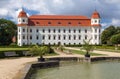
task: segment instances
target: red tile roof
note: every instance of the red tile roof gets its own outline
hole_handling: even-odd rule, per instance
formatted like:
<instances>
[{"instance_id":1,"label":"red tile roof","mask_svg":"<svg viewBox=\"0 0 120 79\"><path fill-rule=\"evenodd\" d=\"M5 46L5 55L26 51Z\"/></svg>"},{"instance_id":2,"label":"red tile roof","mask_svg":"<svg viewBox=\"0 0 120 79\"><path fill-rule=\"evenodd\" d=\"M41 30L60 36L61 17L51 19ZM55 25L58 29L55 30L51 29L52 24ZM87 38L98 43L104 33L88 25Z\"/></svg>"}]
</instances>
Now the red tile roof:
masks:
<instances>
[{"instance_id":1,"label":"red tile roof","mask_svg":"<svg viewBox=\"0 0 120 79\"><path fill-rule=\"evenodd\" d=\"M27 25L36 26L91 26L91 19L87 18L89 17L83 16L72 16L58 15L33 15L29 17L29 24Z\"/></svg>"},{"instance_id":2,"label":"red tile roof","mask_svg":"<svg viewBox=\"0 0 120 79\"><path fill-rule=\"evenodd\" d=\"M98 12L96 11L92 14L91 18L100 18L100 16Z\"/></svg>"},{"instance_id":3,"label":"red tile roof","mask_svg":"<svg viewBox=\"0 0 120 79\"><path fill-rule=\"evenodd\" d=\"M85 16L72 16L68 15L70 16L66 15L33 15L29 17L28 18L28 24L27 25L25 24L20 24L17 26L28 26L26 25L33 26L59 26L57 27L62 26L101 26L99 25L91 25L91 19ZM92 16L92 18L100 18L100 16L98 12L96 11L95 11ZM27 17L26 13L23 11L20 12L18 17Z\"/></svg>"},{"instance_id":4,"label":"red tile roof","mask_svg":"<svg viewBox=\"0 0 120 79\"><path fill-rule=\"evenodd\" d=\"M84 16L72 16L60 15L33 15L28 18L33 19L90 19L88 17Z\"/></svg>"},{"instance_id":5,"label":"red tile roof","mask_svg":"<svg viewBox=\"0 0 120 79\"><path fill-rule=\"evenodd\" d=\"M19 13L18 18L21 17L27 17L26 12L24 12L23 10Z\"/></svg>"}]
</instances>

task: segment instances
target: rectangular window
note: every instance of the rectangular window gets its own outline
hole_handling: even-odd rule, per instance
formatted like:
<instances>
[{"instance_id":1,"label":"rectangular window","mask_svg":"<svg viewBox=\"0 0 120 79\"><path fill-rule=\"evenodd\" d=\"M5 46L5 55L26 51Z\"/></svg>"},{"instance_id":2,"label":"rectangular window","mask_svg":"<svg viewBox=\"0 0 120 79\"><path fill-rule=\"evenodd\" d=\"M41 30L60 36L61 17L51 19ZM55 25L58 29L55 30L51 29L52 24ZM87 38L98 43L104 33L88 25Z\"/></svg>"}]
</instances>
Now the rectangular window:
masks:
<instances>
[{"instance_id":1,"label":"rectangular window","mask_svg":"<svg viewBox=\"0 0 120 79\"><path fill-rule=\"evenodd\" d=\"M30 34L30 40L32 40L32 36Z\"/></svg>"},{"instance_id":2,"label":"rectangular window","mask_svg":"<svg viewBox=\"0 0 120 79\"><path fill-rule=\"evenodd\" d=\"M74 40L76 40L76 35L74 35Z\"/></svg>"},{"instance_id":3,"label":"rectangular window","mask_svg":"<svg viewBox=\"0 0 120 79\"><path fill-rule=\"evenodd\" d=\"M85 29L85 33L87 33L87 29Z\"/></svg>"},{"instance_id":4,"label":"rectangular window","mask_svg":"<svg viewBox=\"0 0 120 79\"><path fill-rule=\"evenodd\" d=\"M74 28L74 33L76 33L76 30Z\"/></svg>"},{"instance_id":5,"label":"rectangular window","mask_svg":"<svg viewBox=\"0 0 120 79\"><path fill-rule=\"evenodd\" d=\"M23 32L25 32L25 29L23 27Z\"/></svg>"},{"instance_id":6,"label":"rectangular window","mask_svg":"<svg viewBox=\"0 0 120 79\"><path fill-rule=\"evenodd\" d=\"M58 40L62 39L61 38L60 34L59 36L58 34Z\"/></svg>"},{"instance_id":7,"label":"rectangular window","mask_svg":"<svg viewBox=\"0 0 120 79\"><path fill-rule=\"evenodd\" d=\"M101 33L101 30L99 28L99 33Z\"/></svg>"},{"instance_id":8,"label":"rectangular window","mask_svg":"<svg viewBox=\"0 0 120 79\"><path fill-rule=\"evenodd\" d=\"M25 35L23 35L23 39L25 39Z\"/></svg>"},{"instance_id":9,"label":"rectangular window","mask_svg":"<svg viewBox=\"0 0 120 79\"><path fill-rule=\"evenodd\" d=\"M79 35L79 40L81 40L81 35Z\"/></svg>"},{"instance_id":10,"label":"rectangular window","mask_svg":"<svg viewBox=\"0 0 120 79\"><path fill-rule=\"evenodd\" d=\"M66 35L64 35L63 39L66 40Z\"/></svg>"},{"instance_id":11,"label":"rectangular window","mask_svg":"<svg viewBox=\"0 0 120 79\"><path fill-rule=\"evenodd\" d=\"M36 37L37 41L39 38L39 36L37 34Z\"/></svg>"},{"instance_id":12,"label":"rectangular window","mask_svg":"<svg viewBox=\"0 0 120 79\"><path fill-rule=\"evenodd\" d=\"M87 35L85 35L85 40L87 40Z\"/></svg>"},{"instance_id":13,"label":"rectangular window","mask_svg":"<svg viewBox=\"0 0 120 79\"><path fill-rule=\"evenodd\" d=\"M69 28L69 33L71 33L71 30Z\"/></svg>"},{"instance_id":14,"label":"rectangular window","mask_svg":"<svg viewBox=\"0 0 120 79\"><path fill-rule=\"evenodd\" d=\"M49 34L51 31L49 28L48 30Z\"/></svg>"},{"instance_id":15,"label":"rectangular window","mask_svg":"<svg viewBox=\"0 0 120 79\"><path fill-rule=\"evenodd\" d=\"M44 28L43 31L42 29L43 33L45 32Z\"/></svg>"},{"instance_id":16,"label":"rectangular window","mask_svg":"<svg viewBox=\"0 0 120 79\"><path fill-rule=\"evenodd\" d=\"M60 34L60 29L58 31Z\"/></svg>"},{"instance_id":17,"label":"rectangular window","mask_svg":"<svg viewBox=\"0 0 120 79\"><path fill-rule=\"evenodd\" d=\"M51 36L49 34L48 37L49 41L51 38Z\"/></svg>"},{"instance_id":18,"label":"rectangular window","mask_svg":"<svg viewBox=\"0 0 120 79\"><path fill-rule=\"evenodd\" d=\"M43 41L45 39L45 35L43 35L42 37Z\"/></svg>"},{"instance_id":19,"label":"rectangular window","mask_svg":"<svg viewBox=\"0 0 120 79\"><path fill-rule=\"evenodd\" d=\"M97 39L97 35L95 35L95 39Z\"/></svg>"},{"instance_id":20,"label":"rectangular window","mask_svg":"<svg viewBox=\"0 0 120 79\"><path fill-rule=\"evenodd\" d=\"M32 32L32 29L30 29L30 32Z\"/></svg>"},{"instance_id":21,"label":"rectangular window","mask_svg":"<svg viewBox=\"0 0 120 79\"><path fill-rule=\"evenodd\" d=\"M69 40L71 40L71 35L69 35Z\"/></svg>"},{"instance_id":22,"label":"rectangular window","mask_svg":"<svg viewBox=\"0 0 120 79\"><path fill-rule=\"evenodd\" d=\"M54 41L56 39L56 35L54 35L53 37Z\"/></svg>"},{"instance_id":23,"label":"rectangular window","mask_svg":"<svg viewBox=\"0 0 120 79\"><path fill-rule=\"evenodd\" d=\"M53 32L55 33L56 31L54 28Z\"/></svg>"},{"instance_id":24,"label":"rectangular window","mask_svg":"<svg viewBox=\"0 0 120 79\"><path fill-rule=\"evenodd\" d=\"M95 33L97 33L97 29L95 29Z\"/></svg>"},{"instance_id":25,"label":"rectangular window","mask_svg":"<svg viewBox=\"0 0 120 79\"><path fill-rule=\"evenodd\" d=\"M37 28L36 30L37 34L39 31Z\"/></svg>"},{"instance_id":26,"label":"rectangular window","mask_svg":"<svg viewBox=\"0 0 120 79\"><path fill-rule=\"evenodd\" d=\"M78 29L79 33L81 32L80 28L79 31Z\"/></svg>"}]
</instances>

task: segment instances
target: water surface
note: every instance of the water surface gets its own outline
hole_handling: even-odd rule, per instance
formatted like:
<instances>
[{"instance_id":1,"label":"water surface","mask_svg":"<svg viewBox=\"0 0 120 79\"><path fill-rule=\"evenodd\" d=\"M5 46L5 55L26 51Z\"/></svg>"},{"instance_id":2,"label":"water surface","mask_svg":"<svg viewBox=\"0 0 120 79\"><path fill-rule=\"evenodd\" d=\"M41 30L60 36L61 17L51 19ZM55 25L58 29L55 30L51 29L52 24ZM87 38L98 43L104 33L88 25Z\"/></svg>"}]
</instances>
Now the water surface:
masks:
<instances>
[{"instance_id":1,"label":"water surface","mask_svg":"<svg viewBox=\"0 0 120 79\"><path fill-rule=\"evenodd\" d=\"M69 62L62 62L60 67L49 68L45 69L39 69L35 70L34 74L31 77L31 79L120 79L120 62L105 62L89 63L85 63Z\"/></svg>"}]
</instances>

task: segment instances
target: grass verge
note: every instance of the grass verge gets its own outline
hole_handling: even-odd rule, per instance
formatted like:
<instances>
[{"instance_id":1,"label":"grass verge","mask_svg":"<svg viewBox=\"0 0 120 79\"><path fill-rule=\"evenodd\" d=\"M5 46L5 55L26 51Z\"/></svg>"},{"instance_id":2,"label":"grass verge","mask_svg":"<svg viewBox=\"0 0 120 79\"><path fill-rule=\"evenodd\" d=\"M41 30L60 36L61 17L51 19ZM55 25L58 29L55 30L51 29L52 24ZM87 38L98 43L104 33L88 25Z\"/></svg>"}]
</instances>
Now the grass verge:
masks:
<instances>
[{"instance_id":1,"label":"grass verge","mask_svg":"<svg viewBox=\"0 0 120 79\"><path fill-rule=\"evenodd\" d=\"M71 52L76 54L85 55L85 52L80 50L70 50ZM91 52L90 51L90 55L93 56L99 56L104 54L99 54Z\"/></svg>"}]
</instances>

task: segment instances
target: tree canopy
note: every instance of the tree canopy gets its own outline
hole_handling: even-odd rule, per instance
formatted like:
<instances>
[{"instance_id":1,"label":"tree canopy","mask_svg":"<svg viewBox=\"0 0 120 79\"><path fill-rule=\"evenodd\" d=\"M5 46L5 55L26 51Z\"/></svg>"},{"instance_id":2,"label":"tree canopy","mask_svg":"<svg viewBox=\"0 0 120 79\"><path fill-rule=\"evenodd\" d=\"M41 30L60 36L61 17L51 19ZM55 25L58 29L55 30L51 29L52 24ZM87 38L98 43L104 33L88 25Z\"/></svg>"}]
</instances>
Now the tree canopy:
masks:
<instances>
[{"instance_id":1,"label":"tree canopy","mask_svg":"<svg viewBox=\"0 0 120 79\"><path fill-rule=\"evenodd\" d=\"M101 38L102 44L108 44L110 39L113 34L115 34L116 30L114 26L111 26L107 28L102 32Z\"/></svg>"},{"instance_id":2,"label":"tree canopy","mask_svg":"<svg viewBox=\"0 0 120 79\"><path fill-rule=\"evenodd\" d=\"M8 45L12 43L12 39L14 35L15 37L16 33L16 30L17 28L15 23L9 20L4 19L0 19L0 45Z\"/></svg>"},{"instance_id":3,"label":"tree canopy","mask_svg":"<svg viewBox=\"0 0 120 79\"><path fill-rule=\"evenodd\" d=\"M113 35L110 40L112 44L120 44L120 32L119 34Z\"/></svg>"},{"instance_id":4,"label":"tree canopy","mask_svg":"<svg viewBox=\"0 0 120 79\"><path fill-rule=\"evenodd\" d=\"M82 47L82 50L83 48L86 52L85 56L86 55L91 55L89 53L94 50L94 47L91 45L90 44L91 39L87 41L83 40L84 44Z\"/></svg>"},{"instance_id":5,"label":"tree canopy","mask_svg":"<svg viewBox=\"0 0 120 79\"><path fill-rule=\"evenodd\" d=\"M101 40L102 44L113 44L113 37L111 36L117 37L113 35L119 34L120 34L120 27L110 26L104 30L101 35ZM119 35L117 35L117 36L118 36Z\"/></svg>"}]
</instances>

